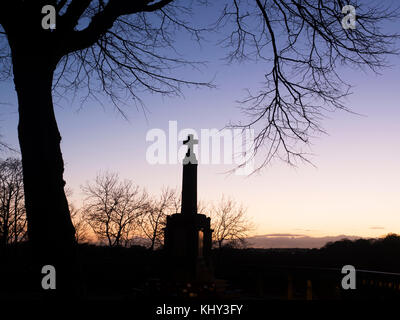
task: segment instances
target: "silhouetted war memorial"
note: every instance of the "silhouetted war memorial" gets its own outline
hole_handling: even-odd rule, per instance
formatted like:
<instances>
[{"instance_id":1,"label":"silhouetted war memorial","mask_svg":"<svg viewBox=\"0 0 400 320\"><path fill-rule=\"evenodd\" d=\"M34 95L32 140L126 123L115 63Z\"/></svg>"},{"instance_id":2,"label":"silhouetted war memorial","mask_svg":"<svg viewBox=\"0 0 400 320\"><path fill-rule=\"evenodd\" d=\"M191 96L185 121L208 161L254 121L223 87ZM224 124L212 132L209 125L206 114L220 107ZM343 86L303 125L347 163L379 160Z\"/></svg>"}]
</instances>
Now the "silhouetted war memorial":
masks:
<instances>
[{"instance_id":1,"label":"silhouetted war memorial","mask_svg":"<svg viewBox=\"0 0 400 320\"><path fill-rule=\"evenodd\" d=\"M211 253L212 237L212 230L210 227L210 218L203 214L197 213L197 161L195 153L193 151L193 145L198 142L190 134L184 142L188 147L183 163L182 193L181 204L181 213L177 213L167 217L167 222L164 231L165 235L164 246L168 260L169 268L172 272L174 280L187 282L194 281L202 281L207 282L212 281Z\"/></svg>"}]
</instances>

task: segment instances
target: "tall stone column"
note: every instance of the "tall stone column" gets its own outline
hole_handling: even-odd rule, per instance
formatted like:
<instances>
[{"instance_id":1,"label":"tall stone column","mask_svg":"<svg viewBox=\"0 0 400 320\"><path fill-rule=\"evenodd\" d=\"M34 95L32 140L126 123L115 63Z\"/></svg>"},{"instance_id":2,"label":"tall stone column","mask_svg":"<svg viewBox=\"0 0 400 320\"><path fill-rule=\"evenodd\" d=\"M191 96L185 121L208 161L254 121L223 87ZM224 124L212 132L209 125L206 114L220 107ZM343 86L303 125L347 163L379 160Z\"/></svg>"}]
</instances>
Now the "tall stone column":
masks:
<instances>
[{"instance_id":1,"label":"tall stone column","mask_svg":"<svg viewBox=\"0 0 400 320\"><path fill-rule=\"evenodd\" d=\"M182 189L182 193L181 214L197 214L197 160L194 152L193 151L193 145L199 142L193 138L193 135L189 135L187 140L183 143L188 145L188 150L185 157L183 161L183 168Z\"/></svg>"}]
</instances>

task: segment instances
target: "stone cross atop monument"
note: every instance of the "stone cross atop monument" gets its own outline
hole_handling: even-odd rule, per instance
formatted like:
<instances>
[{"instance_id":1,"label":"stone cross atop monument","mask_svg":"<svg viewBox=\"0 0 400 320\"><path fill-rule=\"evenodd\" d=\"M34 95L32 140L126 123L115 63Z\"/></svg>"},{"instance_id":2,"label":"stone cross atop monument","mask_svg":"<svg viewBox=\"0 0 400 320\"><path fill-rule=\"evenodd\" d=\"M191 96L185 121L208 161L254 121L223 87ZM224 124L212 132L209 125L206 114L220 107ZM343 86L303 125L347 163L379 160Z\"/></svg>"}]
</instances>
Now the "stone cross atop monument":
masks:
<instances>
[{"instance_id":1,"label":"stone cross atop monument","mask_svg":"<svg viewBox=\"0 0 400 320\"><path fill-rule=\"evenodd\" d=\"M164 247L168 260L167 264L170 274L175 279L182 281L211 281L212 277L211 256L212 232L210 218L203 214L197 214L197 168L198 164L193 148L194 144L198 144L198 140L194 139L193 135L188 135L188 139L182 142L189 147L183 161L182 193L181 212L168 216L164 230Z\"/></svg>"},{"instance_id":2,"label":"stone cross atop monument","mask_svg":"<svg viewBox=\"0 0 400 320\"><path fill-rule=\"evenodd\" d=\"M185 157L183 160L183 164L187 164L189 163L193 164L197 164L197 160L193 148L195 144L198 144L198 140L193 138L195 137L191 134L189 134L188 137L188 139L183 141L184 146L185 145L188 145L188 149Z\"/></svg>"},{"instance_id":3,"label":"stone cross atop monument","mask_svg":"<svg viewBox=\"0 0 400 320\"><path fill-rule=\"evenodd\" d=\"M193 150L193 146L198 143L198 140L194 139L193 135L189 134L187 139L182 143L188 145L188 150L183 161L183 168L182 189L182 193L181 214L197 214L197 161L196 156Z\"/></svg>"}]
</instances>

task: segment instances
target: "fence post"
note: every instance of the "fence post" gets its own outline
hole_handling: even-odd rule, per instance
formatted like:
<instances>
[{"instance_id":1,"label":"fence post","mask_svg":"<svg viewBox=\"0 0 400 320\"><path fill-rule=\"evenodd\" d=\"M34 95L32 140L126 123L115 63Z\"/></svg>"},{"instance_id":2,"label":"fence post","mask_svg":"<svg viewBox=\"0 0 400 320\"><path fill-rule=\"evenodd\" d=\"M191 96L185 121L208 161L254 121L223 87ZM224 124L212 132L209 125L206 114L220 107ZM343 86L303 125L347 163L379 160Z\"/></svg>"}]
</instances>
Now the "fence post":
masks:
<instances>
[{"instance_id":1,"label":"fence post","mask_svg":"<svg viewBox=\"0 0 400 320\"><path fill-rule=\"evenodd\" d=\"M288 277L288 290L287 294L288 296L287 295L288 300L293 300L293 278L291 274L289 274Z\"/></svg>"},{"instance_id":2,"label":"fence post","mask_svg":"<svg viewBox=\"0 0 400 320\"><path fill-rule=\"evenodd\" d=\"M306 296L306 300L312 300L312 282L311 280L307 280L307 285Z\"/></svg>"}]
</instances>

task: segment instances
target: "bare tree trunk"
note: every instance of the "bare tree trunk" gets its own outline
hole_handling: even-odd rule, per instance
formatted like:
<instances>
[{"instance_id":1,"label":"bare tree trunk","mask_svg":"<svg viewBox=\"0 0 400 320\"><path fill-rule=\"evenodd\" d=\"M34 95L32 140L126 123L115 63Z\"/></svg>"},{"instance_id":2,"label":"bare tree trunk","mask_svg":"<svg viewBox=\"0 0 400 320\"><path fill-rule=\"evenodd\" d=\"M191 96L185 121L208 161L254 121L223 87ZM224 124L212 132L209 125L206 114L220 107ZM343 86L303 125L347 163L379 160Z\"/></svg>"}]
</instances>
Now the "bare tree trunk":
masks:
<instances>
[{"instance_id":1,"label":"bare tree trunk","mask_svg":"<svg viewBox=\"0 0 400 320\"><path fill-rule=\"evenodd\" d=\"M15 197L14 202L14 213L13 211L14 219L14 243L16 244L18 241L18 230L17 226L18 220L17 213L18 215L18 204L19 190L19 186L16 186L16 188L17 188Z\"/></svg>"},{"instance_id":2,"label":"bare tree trunk","mask_svg":"<svg viewBox=\"0 0 400 320\"><path fill-rule=\"evenodd\" d=\"M155 243L155 236L153 233L153 236L151 240L151 246L149 247L149 251L154 251Z\"/></svg>"},{"instance_id":3,"label":"bare tree trunk","mask_svg":"<svg viewBox=\"0 0 400 320\"><path fill-rule=\"evenodd\" d=\"M156 222L155 225L153 232L152 238L151 241L150 251L154 251L156 239L157 239L158 226L158 222Z\"/></svg>"},{"instance_id":4,"label":"bare tree trunk","mask_svg":"<svg viewBox=\"0 0 400 320\"><path fill-rule=\"evenodd\" d=\"M75 237L75 231L71 219L67 200L64 191L65 182L63 178L64 166L60 145L61 137L57 125L52 103L52 81L56 63L51 55L41 54L31 57L30 53L36 48L22 48L11 45L13 62L14 82L18 97L19 111L18 135L21 149L26 210L28 225L28 234L29 240L34 250L35 260L41 265L46 264L55 265L57 273L57 289L69 284L61 280L66 280L74 259Z\"/></svg>"},{"instance_id":5,"label":"bare tree trunk","mask_svg":"<svg viewBox=\"0 0 400 320\"><path fill-rule=\"evenodd\" d=\"M6 246L9 244L10 224L10 195L7 195L6 198L6 202L7 202L4 207L5 213L6 213L5 216L4 222L5 220L4 227L5 225L4 232L4 246ZM9 192L10 194L10 191Z\"/></svg>"},{"instance_id":6,"label":"bare tree trunk","mask_svg":"<svg viewBox=\"0 0 400 320\"><path fill-rule=\"evenodd\" d=\"M8 222L5 211L4 213L4 216L2 229L2 233L0 239L0 247L5 248L7 246L8 234Z\"/></svg>"}]
</instances>

